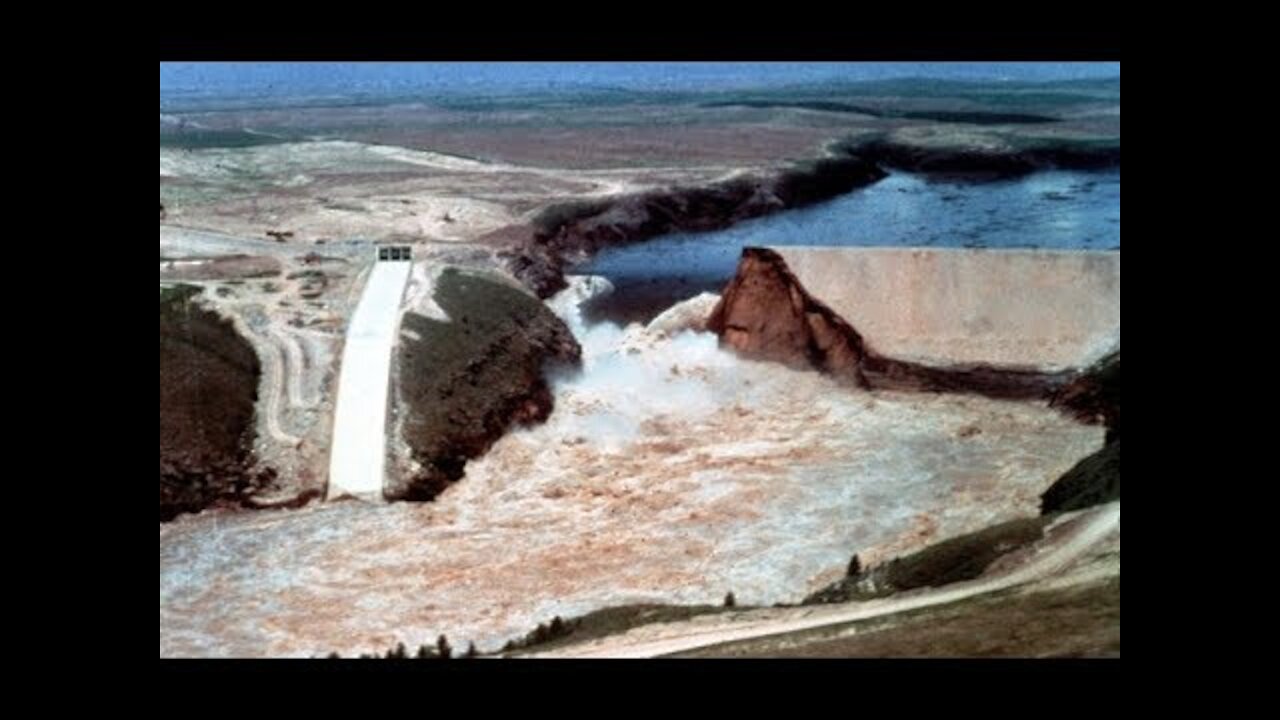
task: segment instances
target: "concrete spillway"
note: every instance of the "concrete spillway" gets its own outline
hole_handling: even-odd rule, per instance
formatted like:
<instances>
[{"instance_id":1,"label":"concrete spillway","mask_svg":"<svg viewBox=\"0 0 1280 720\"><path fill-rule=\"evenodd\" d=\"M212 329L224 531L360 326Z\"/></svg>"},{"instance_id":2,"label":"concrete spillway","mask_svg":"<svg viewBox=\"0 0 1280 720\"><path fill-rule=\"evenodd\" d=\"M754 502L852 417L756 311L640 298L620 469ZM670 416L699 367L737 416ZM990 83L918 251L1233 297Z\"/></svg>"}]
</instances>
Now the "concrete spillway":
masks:
<instances>
[{"instance_id":1,"label":"concrete spillway","mask_svg":"<svg viewBox=\"0 0 1280 720\"><path fill-rule=\"evenodd\" d=\"M379 262L374 266L347 331L336 402L327 497L331 499L339 496L381 497L385 471L387 406L391 357L397 331L400 305L411 267L411 262Z\"/></svg>"},{"instance_id":2,"label":"concrete spillway","mask_svg":"<svg viewBox=\"0 0 1280 720\"><path fill-rule=\"evenodd\" d=\"M1047 370L1086 366L1120 344L1120 256L1119 252L1030 250L793 247L773 247L803 286L857 329L869 346L882 355L933 365L985 364L1034 367Z\"/></svg>"}]
</instances>

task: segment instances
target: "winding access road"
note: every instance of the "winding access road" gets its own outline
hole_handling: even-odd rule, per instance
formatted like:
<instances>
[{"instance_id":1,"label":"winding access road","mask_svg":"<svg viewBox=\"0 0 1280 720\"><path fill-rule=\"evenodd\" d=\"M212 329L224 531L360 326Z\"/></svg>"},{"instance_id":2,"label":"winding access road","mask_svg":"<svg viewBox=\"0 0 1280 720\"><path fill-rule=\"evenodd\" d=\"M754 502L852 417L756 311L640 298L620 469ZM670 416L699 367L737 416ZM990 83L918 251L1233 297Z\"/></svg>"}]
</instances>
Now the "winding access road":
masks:
<instances>
[{"instance_id":1,"label":"winding access road","mask_svg":"<svg viewBox=\"0 0 1280 720\"><path fill-rule=\"evenodd\" d=\"M385 473L386 445L386 428L391 358L398 328L399 310L412 265L410 261L379 261L374 265L347 330L341 365L334 418L327 497L331 499L348 495L367 498L381 498Z\"/></svg>"}]
</instances>

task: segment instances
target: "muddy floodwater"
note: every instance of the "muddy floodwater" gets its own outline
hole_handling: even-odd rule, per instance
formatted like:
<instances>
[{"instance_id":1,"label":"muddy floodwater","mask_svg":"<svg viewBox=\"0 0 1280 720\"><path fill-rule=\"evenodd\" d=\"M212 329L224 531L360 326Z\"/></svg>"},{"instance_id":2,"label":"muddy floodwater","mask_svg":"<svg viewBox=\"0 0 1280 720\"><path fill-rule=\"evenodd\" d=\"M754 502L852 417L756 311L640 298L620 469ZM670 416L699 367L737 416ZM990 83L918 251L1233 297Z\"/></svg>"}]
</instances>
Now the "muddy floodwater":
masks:
<instances>
[{"instance_id":1,"label":"muddy floodwater","mask_svg":"<svg viewBox=\"0 0 1280 720\"><path fill-rule=\"evenodd\" d=\"M585 325L577 309L593 292L580 278L552 303L583 343L584 370L555 379L556 410L545 424L506 435L432 504L337 502L298 510L185 516L160 528L160 652L162 656L306 656L384 651L401 641L412 648L446 634L454 646L491 650L551 619L629 603L718 603L731 591L741 605L795 601L841 576L854 552L871 563L1007 519L1038 513L1038 495L1081 457L1102 446L1103 428L1082 425L1041 405L948 395L865 393L840 386L822 374L743 360L719 348L715 335L685 331L669 336L639 326Z\"/></svg>"}]
</instances>

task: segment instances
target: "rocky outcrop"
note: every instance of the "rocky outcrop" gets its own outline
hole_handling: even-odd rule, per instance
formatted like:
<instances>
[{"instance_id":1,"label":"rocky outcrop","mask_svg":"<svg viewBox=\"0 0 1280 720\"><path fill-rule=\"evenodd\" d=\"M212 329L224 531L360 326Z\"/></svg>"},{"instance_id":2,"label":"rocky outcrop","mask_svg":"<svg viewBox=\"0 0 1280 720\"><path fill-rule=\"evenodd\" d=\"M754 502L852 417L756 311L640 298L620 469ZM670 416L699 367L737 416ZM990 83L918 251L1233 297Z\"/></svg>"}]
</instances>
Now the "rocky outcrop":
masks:
<instances>
[{"instance_id":1,"label":"rocky outcrop","mask_svg":"<svg viewBox=\"0 0 1280 720\"><path fill-rule=\"evenodd\" d=\"M861 336L826 305L809 295L776 252L761 248L745 248L735 276L726 287L706 323L707 329L719 335L722 343L749 357L775 361L795 367L814 367L860 387L871 387L862 370L867 353Z\"/></svg>"},{"instance_id":2,"label":"rocky outcrop","mask_svg":"<svg viewBox=\"0 0 1280 720\"><path fill-rule=\"evenodd\" d=\"M543 374L547 364L578 365L582 351L569 328L537 299L497 279L446 268L436 282L434 301L449 317L448 322L408 312L403 319L399 358L399 399L406 414L402 433L418 469L406 478L385 488L387 499L430 500L463 476L467 461L482 454L513 425L541 422L549 416L555 402Z\"/></svg>"},{"instance_id":3,"label":"rocky outcrop","mask_svg":"<svg viewBox=\"0 0 1280 720\"><path fill-rule=\"evenodd\" d=\"M597 200L576 201L545 208L523 232L524 238L502 254L511 273L540 297L545 298L566 287L563 275L566 263L587 257L603 247L640 241L670 232L718 230L748 218L828 199L883 178L887 174L873 163L857 156L841 155L799 164L773 175L740 177L703 187L683 187ZM522 234L518 229L502 231L505 237Z\"/></svg>"},{"instance_id":4,"label":"rocky outcrop","mask_svg":"<svg viewBox=\"0 0 1280 720\"><path fill-rule=\"evenodd\" d=\"M243 505L254 490L268 483L275 474L268 468L257 468L252 455L255 405L261 369L252 345L236 331L232 323L193 301L199 288L180 286L160 292L160 522L165 522L184 512L197 512L212 505Z\"/></svg>"},{"instance_id":5,"label":"rocky outcrop","mask_svg":"<svg viewBox=\"0 0 1280 720\"><path fill-rule=\"evenodd\" d=\"M1082 422L1105 423L1107 430L1105 447L1082 460L1058 480L1041 496L1042 512L1047 514L1079 509L1120 499L1120 353L1118 351L1107 356L1059 390L1052 399L1051 405L1069 412Z\"/></svg>"},{"instance_id":6,"label":"rocky outcrop","mask_svg":"<svg viewBox=\"0 0 1280 720\"><path fill-rule=\"evenodd\" d=\"M806 290L778 253L767 248L744 248L739 266L707 322L707 329L720 335L721 342L745 356L784 363L796 367L812 367L861 388L939 392L971 392L1000 398L1046 398L1070 377L1070 372L1055 373L975 364L961 366L939 367L889 358L874 352L850 323Z\"/></svg>"}]
</instances>

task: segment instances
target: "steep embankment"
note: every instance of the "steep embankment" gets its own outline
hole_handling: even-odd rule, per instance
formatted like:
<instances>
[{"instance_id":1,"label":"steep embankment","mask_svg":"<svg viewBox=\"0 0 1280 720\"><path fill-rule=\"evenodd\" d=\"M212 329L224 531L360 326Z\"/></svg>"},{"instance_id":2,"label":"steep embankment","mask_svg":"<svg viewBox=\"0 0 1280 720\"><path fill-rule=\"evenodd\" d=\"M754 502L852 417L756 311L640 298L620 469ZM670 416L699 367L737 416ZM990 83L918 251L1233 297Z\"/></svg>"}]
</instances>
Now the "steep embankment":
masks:
<instances>
[{"instance_id":1,"label":"steep embankment","mask_svg":"<svg viewBox=\"0 0 1280 720\"><path fill-rule=\"evenodd\" d=\"M434 300L448 316L447 322L411 312L404 316L400 349L400 399L408 414L402 430L418 468L403 482L386 490L391 499L430 500L463 475L466 461L484 453L511 425L542 422L549 416L555 402L543 376L544 363L578 364L581 351L569 328L537 299L498 280L448 269L437 279Z\"/></svg>"},{"instance_id":2,"label":"steep embankment","mask_svg":"<svg viewBox=\"0 0 1280 720\"><path fill-rule=\"evenodd\" d=\"M720 335L722 343L747 356L780 362L797 367L813 367L861 388L945 392L973 392L1000 398L1042 398L1072 378L1071 372L1048 372L974 364L954 367L931 366L882 356L868 347L861 334L825 303L809 294L778 253L767 248L744 248L739 267L707 322L708 329Z\"/></svg>"},{"instance_id":3,"label":"steep embankment","mask_svg":"<svg viewBox=\"0 0 1280 720\"><path fill-rule=\"evenodd\" d=\"M254 437L254 410L261 367L251 344L237 333L232 322L194 302L198 289L187 285L160 291L160 520L164 522L183 512L197 512L215 503L241 503L250 492L270 478L272 471L255 469L251 450Z\"/></svg>"},{"instance_id":4,"label":"steep embankment","mask_svg":"<svg viewBox=\"0 0 1280 720\"><path fill-rule=\"evenodd\" d=\"M1074 510L1118 499L1120 495L1120 354L1118 351L1103 359L1059 391L1052 399L1051 405L1068 411L1084 422L1105 424L1107 431L1105 447L1082 460L1049 488L1042 496L1042 510L1045 514Z\"/></svg>"}]
</instances>

